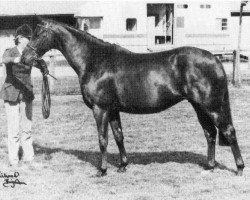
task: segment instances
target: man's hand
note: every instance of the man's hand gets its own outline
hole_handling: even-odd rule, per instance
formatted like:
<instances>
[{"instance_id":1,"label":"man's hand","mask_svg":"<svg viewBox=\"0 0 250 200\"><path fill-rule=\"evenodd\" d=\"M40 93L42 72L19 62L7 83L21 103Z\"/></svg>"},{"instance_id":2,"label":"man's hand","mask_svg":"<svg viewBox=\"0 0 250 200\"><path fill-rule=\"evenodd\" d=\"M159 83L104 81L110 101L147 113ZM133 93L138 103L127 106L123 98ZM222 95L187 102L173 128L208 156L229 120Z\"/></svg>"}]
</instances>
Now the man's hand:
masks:
<instances>
[{"instance_id":1,"label":"man's hand","mask_svg":"<svg viewBox=\"0 0 250 200\"><path fill-rule=\"evenodd\" d=\"M48 75L49 73L49 71L47 67L43 68L41 68L41 73L44 75Z\"/></svg>"},{"instance_id":2,"label":"man's hand","mask_svg":"<svg viewBox=\"0 0 250 200\"><path fill-rule=\"evenodd\" d=\"M38 63L37 62L38 66L38 67L43 75L48 75L49 73L49 72L46 62L42 59L37 61Z\"/></svg>"},{"instance_id":3,"label":"man's hand","mask_svg":"<svg viewBox=\"0 0 250 200\"><path fill-rule=\"evenodd\" d=\"M14 63L19 63L21 59L21 57L17 57L14 59Z\"/></svg>"}]
</instances>

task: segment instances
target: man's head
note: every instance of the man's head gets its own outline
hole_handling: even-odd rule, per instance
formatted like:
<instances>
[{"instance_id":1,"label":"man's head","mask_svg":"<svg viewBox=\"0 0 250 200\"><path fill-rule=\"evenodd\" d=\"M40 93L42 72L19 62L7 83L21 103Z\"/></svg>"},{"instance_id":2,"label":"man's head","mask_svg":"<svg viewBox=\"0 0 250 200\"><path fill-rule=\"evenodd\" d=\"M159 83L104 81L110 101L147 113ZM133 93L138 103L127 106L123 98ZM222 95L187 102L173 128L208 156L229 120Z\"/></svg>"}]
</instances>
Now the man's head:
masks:
<instances>
[{"instance_id":1,"label":"man's head","mask_svg":"<svg viewBox=\"0 0 250 200\"><path fill-rule=\"evenodd\" d=\"M29 25L25 24L17 28L15 35L15 45L19 45L24 48L28 43L32 35L32 30Z\"/></svg>"}]
</instances>

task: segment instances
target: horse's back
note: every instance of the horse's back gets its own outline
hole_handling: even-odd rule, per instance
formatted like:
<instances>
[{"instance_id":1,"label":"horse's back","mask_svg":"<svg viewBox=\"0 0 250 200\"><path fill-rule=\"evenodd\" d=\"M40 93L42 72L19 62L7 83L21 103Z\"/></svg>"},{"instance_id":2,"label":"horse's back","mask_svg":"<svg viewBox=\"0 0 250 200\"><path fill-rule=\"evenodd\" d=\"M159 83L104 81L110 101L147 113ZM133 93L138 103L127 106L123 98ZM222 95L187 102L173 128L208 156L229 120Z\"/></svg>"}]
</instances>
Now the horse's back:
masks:
<instances>
[{"instance_id":1,"label":"horse's back","mask_svg":"<svg viewBox=\"0 0 250 200\"><path fill-rule=\"evenodd\" d=\"M219 60L208 51L192 47L182 47L171 50L162 52L145 54L135 54L131 53L124 55L124 61L120 63L120 72L118 69L118 75L115 81L118 95L120 103L125 107L129 105L133 107L146 110L146 108L154 108L157 110L163 110L175 104L184 99L210 104L221 99L224 94L224 92L227 88L227 84L225 72Z\"/></svg>"},{"instance_id":2,"label":"horse's back","mask_svg":"<svg viewBox=\"0 0 250 200\"><path fill-rule=\"evenodd\" d=\"M119 59L115 60L116 71L114 80L115 86L117 93L119 109L125 112L136 113L152 113L162 111L184 99L180 89L180 75L174 63L175 55L168 52L161 52L159 53L145 54L127 53L123 56L119 56Z\"/></svg>"}]
</instances>

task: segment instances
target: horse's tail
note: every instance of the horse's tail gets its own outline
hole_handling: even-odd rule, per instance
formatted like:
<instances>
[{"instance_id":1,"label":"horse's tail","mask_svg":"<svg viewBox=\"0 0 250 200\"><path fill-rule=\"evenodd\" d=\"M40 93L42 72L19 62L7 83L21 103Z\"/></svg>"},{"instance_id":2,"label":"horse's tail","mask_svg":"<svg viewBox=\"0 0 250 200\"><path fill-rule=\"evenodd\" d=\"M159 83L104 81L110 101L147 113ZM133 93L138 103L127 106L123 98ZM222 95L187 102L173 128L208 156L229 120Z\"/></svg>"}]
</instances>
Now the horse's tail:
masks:
<instances>
[{"instance_id":1,"label":"horse's tail","mask_svg":"<svg viewBox=\"0 0 250 200\"><path fill-rule=\"evenodd\" d=\"M228 88L226 88L226 92L225 90L222 106L222 114L221 118L222 116L223 123L227 123L227 126L233 126L232 122L232 118L230 105L229 94ZM228 141L226 138L223 134L221 130L219 130L219 145L222 146L230 146L229 142Z\"/></svg>"}]
</instances>

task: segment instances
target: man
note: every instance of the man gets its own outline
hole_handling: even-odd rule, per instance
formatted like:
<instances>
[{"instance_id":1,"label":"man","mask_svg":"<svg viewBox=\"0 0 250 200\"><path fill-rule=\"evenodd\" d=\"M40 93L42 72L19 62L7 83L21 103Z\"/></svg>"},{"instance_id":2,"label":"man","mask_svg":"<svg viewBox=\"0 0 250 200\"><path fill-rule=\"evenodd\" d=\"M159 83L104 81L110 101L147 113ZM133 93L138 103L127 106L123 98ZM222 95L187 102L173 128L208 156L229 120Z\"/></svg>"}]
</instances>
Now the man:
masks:
<instances>
[{"instance_id":1,"label":"man","mask_svg":"<svg viewBox=\"0 0 250 200\"><path fill-rule=\"evenodd\" d=\"M4 100L4 104L6 112L7 119L8 133L8 150L9 162L10 166L18 166L19 162L18 151L19 151L19 147L21 144L23 151L23 156L22 160L26 163L31 164L34 158L34 151L32 143L31 129L32 123L32 103L34 99L33 88L31 80L31 67L20 63L20 60L22 52L27 45L32 35L32 29L26 24L25 24L17 28L14 41L16 46L12 48L6 49L3 55L2 61L6 67L6 72L7 76L5 81L0 92L0 98ZM20 135L19 134L19 127L21 128Z\"/></svg>"}]
</instances>

